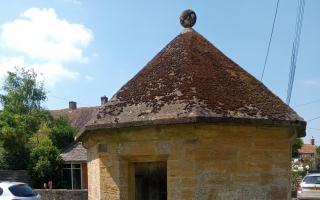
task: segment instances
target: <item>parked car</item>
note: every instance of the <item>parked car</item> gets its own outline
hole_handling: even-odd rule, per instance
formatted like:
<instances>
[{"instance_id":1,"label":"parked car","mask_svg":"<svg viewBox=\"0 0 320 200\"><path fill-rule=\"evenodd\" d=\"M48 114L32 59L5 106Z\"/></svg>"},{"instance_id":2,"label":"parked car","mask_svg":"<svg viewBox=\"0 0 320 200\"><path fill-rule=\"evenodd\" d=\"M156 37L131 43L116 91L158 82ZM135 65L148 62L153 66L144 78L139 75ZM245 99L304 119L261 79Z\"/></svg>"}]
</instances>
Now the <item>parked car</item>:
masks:
<instances>
[{"instance_id":1,"label":"parked car","mask_svg":"<svg viewBox=\"0 0 320 200\"><path fill-rule=\"evenodd\" d=\"M19 182L0 182L0 200L41 200L41 196L32 190L32 189L28 184Z\"/></svg>"},{"instance_id":2,"label":"parked car","mask_svg":"<svg viewBox=\"0 0 320 200\"><path fill-rule=\"evenodd\" d=\"M310 174L305 176L300 184L297 189L297 199L318 199L320 200L320 173L316 173L314 174Z\"/></svg>"}]
</instances>

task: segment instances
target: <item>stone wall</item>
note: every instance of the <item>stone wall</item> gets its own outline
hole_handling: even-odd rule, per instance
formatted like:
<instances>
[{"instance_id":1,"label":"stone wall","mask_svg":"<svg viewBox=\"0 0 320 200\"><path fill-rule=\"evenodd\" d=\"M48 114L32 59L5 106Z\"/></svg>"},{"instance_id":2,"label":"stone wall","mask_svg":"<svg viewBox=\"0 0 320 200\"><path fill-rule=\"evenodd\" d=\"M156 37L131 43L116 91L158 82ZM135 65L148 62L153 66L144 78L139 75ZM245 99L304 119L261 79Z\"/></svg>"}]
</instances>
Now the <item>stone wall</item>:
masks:
<instances>
[{"instance_id":1,"label":"stone wall","mask_svg":"<svg viewBox=\"0 0 320 200\"><path fill-rule=\"evenodd\" d=\"M22 182L30 184L30 176L29 176L27 171L25 170L0 170L0 182L3 181L13 181Z\"/></svg>"},{"instance_id":2,"label":"stone wall","mask_svg":"<svg viewBox=\"0 0 320 200\"><path fill-rule=\"evenodd\" d=\"M124 129L111 132L90 133L90 137L84 139L84 144L88 149L89 199L134 200L134 175L132 175L132 163L139 162L166 161L167 165L167 200L210 200L214 199L261 200L269 199L276 200L291 200L290 175L291 144L296 135L289 127L268 127L225 125L180 125L178 126L162 126L146 128ZM99 152L97 146L102 143L108 146L107 152Z\"/></svg>"},{"instance_id":3,"label":"stone wall","mask_svg":"<svg viewBox=\"0 0 320 200\"><path fill-rule=\"evenodd\" d=\"M56 189L51 190L47 189L36 189L33 191L35 191L41 195L42 199L43 200L87 200L88 198L88 194L87 190L74 190Z\"/></svg>"}]
</instances>

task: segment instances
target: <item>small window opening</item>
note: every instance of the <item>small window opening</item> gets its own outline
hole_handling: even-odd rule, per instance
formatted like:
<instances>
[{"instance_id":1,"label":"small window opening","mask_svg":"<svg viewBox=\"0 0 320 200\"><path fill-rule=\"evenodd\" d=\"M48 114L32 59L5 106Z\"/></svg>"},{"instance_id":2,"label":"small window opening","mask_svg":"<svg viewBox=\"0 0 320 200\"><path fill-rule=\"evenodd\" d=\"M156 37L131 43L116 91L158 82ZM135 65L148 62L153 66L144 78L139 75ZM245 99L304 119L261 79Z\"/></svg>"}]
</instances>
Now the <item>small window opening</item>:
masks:
<instances>
[{"instance_id":1,"label":"small window opening","mask_svg":"<svg viewBox=\"0 0 320 200\"><path fill-rule=\"evenodd\" d=\"M62 169L63 187L67 189L82 189L82 172L81 165L79 164L64 164Z\"/></svg>"}]
</instances>

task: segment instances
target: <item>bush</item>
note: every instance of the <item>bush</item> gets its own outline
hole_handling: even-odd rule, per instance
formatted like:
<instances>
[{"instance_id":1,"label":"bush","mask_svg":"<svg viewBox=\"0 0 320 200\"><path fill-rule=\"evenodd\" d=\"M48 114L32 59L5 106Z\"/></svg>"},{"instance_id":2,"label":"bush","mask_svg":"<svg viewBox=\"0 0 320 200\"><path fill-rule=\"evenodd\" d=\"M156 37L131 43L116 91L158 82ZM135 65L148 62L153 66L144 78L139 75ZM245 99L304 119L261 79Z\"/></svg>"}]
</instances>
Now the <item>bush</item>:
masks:
<instances>
[{"instance_id":1,"label":"bush","mask_svg":"<svg viewBox=\"0 0 320 200\"><path fill-rule=\"evenodd\" d=\"M60 180L60 173L57 173L60 171L61 167L62 161L59 150L54 146L53 146L51 141L47 140L32 149L30 157L29 172L32 178L34 187L42 188L42 183L47 182L51 180L55 183Z\"/></svg>"},{"instance_id":2,"label":"bush","mask_svg":"<svg viewBox=\"0 0 320 200\"><path fill-rule=\"evenodd\" d=\"M304 144L302 139L300 138L296 138L293 144L292 145L292 158L296 158L299 157L299 151L298 151L302 146Z\"/></svg>"},{"instance_id":3,"label":"bush","mask_svg":"<svg viewBox=\"0 0 320 200\"><path fill-rule=\"evenodd\" d=\"M298 178L302 178L306 175L308 174L308 170L309 170L311 165L311 161L307 159L303 163L301 160L297 159L293 159L291 163L291 187L292 191L295 191L297 188L297 182Z\"/></svg>"},{"instance_id":4,"label":"bush","mask_svg":"<svg viewBox=\"0 0 320 200\"><path fill-rule=\"evenodd\" d=\"M0 146L0 169L8 169L9 167L6 162L5 155L6 157L6 153L4 148Z\"/></svg>"}]
</instances>

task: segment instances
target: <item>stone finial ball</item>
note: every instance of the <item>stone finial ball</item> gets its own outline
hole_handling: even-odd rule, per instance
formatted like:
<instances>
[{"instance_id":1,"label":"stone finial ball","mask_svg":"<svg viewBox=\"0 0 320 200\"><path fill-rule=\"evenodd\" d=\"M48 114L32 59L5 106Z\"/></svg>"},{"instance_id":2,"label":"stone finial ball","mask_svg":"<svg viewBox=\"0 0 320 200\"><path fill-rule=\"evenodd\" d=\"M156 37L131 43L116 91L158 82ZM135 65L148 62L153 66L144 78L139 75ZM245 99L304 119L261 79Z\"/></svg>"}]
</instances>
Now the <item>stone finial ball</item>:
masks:
<instances>
[{"instance_id":1,"label":"stone finial ball","mask_svg":"<svg viewBox=\"0 0 320 200\"><path fill-rule=\"evenodd\" d=\"M180 24L185 28L189 28L193 27L196 22L196 15L194 11L190 9L183 11L180 16Z\"/></svg>"}]
</instances>

